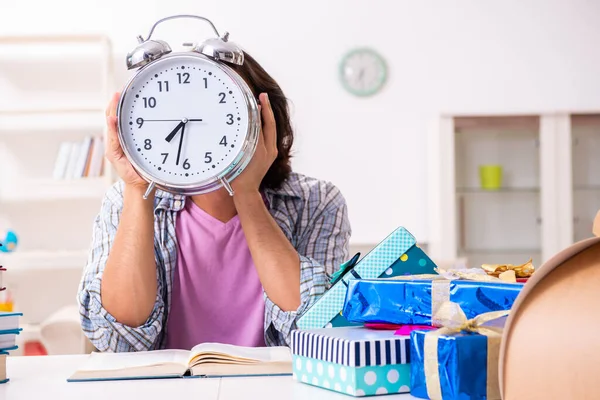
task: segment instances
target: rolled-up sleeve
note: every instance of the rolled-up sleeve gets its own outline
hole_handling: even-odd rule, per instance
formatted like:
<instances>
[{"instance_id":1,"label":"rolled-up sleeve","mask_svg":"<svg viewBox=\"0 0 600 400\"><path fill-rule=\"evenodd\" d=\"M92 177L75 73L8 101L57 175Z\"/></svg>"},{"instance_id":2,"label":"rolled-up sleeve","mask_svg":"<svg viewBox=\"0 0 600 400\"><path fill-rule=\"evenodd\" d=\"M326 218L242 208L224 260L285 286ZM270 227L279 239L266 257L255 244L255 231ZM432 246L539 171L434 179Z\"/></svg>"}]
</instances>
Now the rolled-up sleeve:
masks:
<instances>
[{"instance_id":1,"label":"rolled-up sleeve","mask_svg":"<svg viewBox=\"0 0 600 400\"><path fill-rule=\"evenodd\" d=\"M79 304L80 318L83 331L97 349L101 351L114 352L121 352L150 350L158 348L160 334L162 330L164 311L164 301L160 295L162 283L160 279L155 304L150 316L144 324L138 327L131 327L120 323L102 306L101 291L101 286L104 269L116 234L123 204L122 189L122 183L116 183L107 193L103 201L101 209L94 222L92 244L88 259L79 288L77 299Z\"/></svg>"},{"instance_id":2,"label":"rolled-up sleeve","mask_svg":"<svg viewBox=\"0 0 600 400\"><path fill-rule=\"evenodd\" d=\"M296 246L300 259L300 284L301 304L296 311L283 311L265 295L267 323L268 329L266 333L267 344L274 345L289 345L291 331L296 329L296 321L329 287L329 276L348 258L351 230L346 202L340 191L334 186L328 183L322 183L318 190L312 193L307 204L307 210L303 213L301 224L304 228L300 230Z\"/></svg>"}]
</instances>

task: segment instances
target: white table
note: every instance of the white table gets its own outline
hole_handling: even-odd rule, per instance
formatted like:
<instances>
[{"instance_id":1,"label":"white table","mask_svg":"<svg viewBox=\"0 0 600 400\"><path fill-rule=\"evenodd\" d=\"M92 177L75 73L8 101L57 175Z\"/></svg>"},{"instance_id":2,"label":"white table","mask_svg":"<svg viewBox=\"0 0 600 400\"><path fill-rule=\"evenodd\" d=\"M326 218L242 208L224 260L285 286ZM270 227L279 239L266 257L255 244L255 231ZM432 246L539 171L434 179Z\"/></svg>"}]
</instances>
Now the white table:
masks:
<instances>
[{"instance_id":1,"label":"white table","mask_svg":"<svg viewBox=\"0 0 600 400\"><path fill-rule=\"evenodd\" d=\"M66 379L85 362L86 355L69 356L8 357L7 366L10 383L0 385L0 400L25 400L50 399L73 400L115 400L119 399L146 400L156 399L165 400L179 400L196 399L209 400L258 399L263 400L274 399L347 400L353 397L295 382L291 377L267 377L212 379L172 379L68 383ZM373 397L388 400L407 400L416 398L406 394Z\"/></svg>"}]
</instances>

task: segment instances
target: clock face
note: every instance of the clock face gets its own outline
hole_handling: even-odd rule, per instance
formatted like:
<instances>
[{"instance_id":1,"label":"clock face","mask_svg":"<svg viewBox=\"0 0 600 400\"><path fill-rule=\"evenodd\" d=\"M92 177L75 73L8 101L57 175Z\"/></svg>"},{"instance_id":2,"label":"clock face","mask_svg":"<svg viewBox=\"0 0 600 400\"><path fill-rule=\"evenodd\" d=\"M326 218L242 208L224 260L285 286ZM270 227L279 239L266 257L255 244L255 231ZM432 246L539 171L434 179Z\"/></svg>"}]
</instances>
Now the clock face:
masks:
<instances>
[{"instance_id":1,"label":"clock face","mask_svg":"<svg viewBox=\"0 0 600 400\"><path fill-rule=\"evenodd\" d=\"M223 176L235 166L239 164L244 152L255 149L246 139L253 137L254 125L251 121L258 121L256 103L244 82L231 70L200 55L179 55L165 57L141 69L130 82L122 97L119 109L120 136L123 147L131 162L141 175L166 187L189 188L200 186Z\"/></svg>"},{"instance_id":2,"label":"clock face","mask_svg":"<svg viewBox=\"0 0 600 400\"><path fill-rule=\"evenodd\" d=\"M383 86L387 78L387 67L383 58L373 50L367 49L356 49L347 54L343 59L340 66L340 73L342 84L349 92L359 96L368 96L377 93Z\"/></svg>"}]
</instances>

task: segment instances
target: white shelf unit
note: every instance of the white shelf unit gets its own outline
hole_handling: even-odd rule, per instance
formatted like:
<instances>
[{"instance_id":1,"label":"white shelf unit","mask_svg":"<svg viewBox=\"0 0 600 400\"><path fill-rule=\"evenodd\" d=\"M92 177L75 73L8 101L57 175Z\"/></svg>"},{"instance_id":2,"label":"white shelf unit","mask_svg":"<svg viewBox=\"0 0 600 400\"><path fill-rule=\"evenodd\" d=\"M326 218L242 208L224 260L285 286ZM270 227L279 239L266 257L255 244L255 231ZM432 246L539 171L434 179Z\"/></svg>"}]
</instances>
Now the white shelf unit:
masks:
<instances>
[{"instance_id":1,"label":"white shelf unit","mask_svg":"<svg viewBox=\"0 0 600 400\"><path fill-rule=\"evenodd\" d=\"M6 276L15 297L15 307L24 313L23 322L34 327L62 306L74 304L78 281L87 258L92 232L92 223L100 208L102 197L116 177L105 161L101 176L58 180L52 176L60 144L65 141L80 142L86 137L103 137L105 129L105 107L114 87L112 46L107 37L100 35L83 36L0 37L0 55L3 61L0 69L0 151L0 229L13 229L20 239L15 253L0 253L0 263L8 268Z\"/></svg>"},{"instance_id":2,"label":"white shelf unit","mask_svg":"<svg viewBox=\"0 0 600 400\"><path fill-rule=\"evenodd\" d=\"M525 263L530 257L538 267L552 256L575 241L591 236L593 218L600 207L600 178L597 173L600 169L600 114L566 113L540 113L527 115L449 115L440 117L431 128L429 181L430 199L430 234L429 253L435 259L452 259L464 257L470 267L479 266L483 263ZM502 165L503 185L497 190L482 189L478 166L487 164Z\"/></svg>"}]
</instances>

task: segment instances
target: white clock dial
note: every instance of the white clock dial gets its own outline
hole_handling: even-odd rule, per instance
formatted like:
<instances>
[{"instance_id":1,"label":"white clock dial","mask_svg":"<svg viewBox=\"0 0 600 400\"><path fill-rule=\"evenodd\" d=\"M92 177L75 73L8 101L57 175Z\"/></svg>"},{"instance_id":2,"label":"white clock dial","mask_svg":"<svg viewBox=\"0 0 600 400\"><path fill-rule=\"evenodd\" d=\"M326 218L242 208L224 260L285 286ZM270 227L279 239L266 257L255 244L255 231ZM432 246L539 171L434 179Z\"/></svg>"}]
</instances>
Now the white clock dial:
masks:
<instances>
[{"instance_id":1,"label":"white clock dial","mask_svg":"<svg viewBox=\"0 0 600 400\"><path fill-rule=\"evenodd\" d=\"M249 129L250 108L238 81L225 68L201 56L186 55L174 57L166 57L143 68L129 84L121 103L119 120L122 142L132 162L145 177L174 186L190 187L224 174L237 162Z\"/></svg>"},{"instance_id":2,"label":"white clock dial","mask_svg":"<svg viewBox=\"0 0 600 400\"><path fill-rule=\"evenodd\" d=\"M382 88L387 78L387 69L386 64L382 57L371 49L357 49L347 54L341 62L340 71L340 78L345 88L350 92L358 96L366 96L374 94Z\"/></svg>"}]
</instances>

